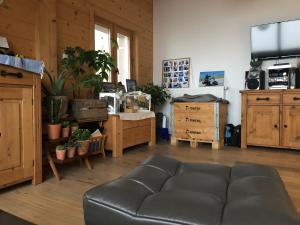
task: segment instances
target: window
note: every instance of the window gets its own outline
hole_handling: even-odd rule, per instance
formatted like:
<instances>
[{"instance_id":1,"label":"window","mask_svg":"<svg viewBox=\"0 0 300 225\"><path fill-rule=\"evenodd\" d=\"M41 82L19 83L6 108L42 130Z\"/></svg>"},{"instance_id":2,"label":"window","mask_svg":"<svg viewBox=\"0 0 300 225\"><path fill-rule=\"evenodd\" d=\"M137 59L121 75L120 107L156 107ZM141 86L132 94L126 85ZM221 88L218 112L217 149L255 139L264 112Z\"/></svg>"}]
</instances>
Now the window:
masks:
<instances>
[{"instance_id":1,"label":"window","mask_svg":"<svg viewBox=\"0 0 300 225\"><path fill-rule=\"evenodd\" d=\"M110 29L107 28L99 25L95 25L95 50L104 50L106 52L111 53L110 40Z\"/></svg>"},{"instance_id":2,"label":"window","mask_svg":"<svg viewBox=\"0 0 300 225\"><path fill-rule=\"evenodd\" d=\"M117 36L118 47L117 54L117 63L119 72L118 81L118 82L122 82L125 86L126 82L126 79L130 79L130 39L128 36L118 33Z\"/></svg>"},{"instance_id":3,"label":"window","mask_svg":"<svg viewBox=\"0 0 300 225\"><path fill-rule=\"evenodd\" d=\"M117 25L99 20L95 26L95 50L103 50L111 54L111 56L115 59L118 70L118 74L114 71L111 72L109 81L116 83L117 82L121 82L126 86L126 79L131 79L131 45L132 35L130 31L124 29L117 26ZM116 40L118 44L118 49L111 43L111 40Z\"/></svg>"}]
</instances>

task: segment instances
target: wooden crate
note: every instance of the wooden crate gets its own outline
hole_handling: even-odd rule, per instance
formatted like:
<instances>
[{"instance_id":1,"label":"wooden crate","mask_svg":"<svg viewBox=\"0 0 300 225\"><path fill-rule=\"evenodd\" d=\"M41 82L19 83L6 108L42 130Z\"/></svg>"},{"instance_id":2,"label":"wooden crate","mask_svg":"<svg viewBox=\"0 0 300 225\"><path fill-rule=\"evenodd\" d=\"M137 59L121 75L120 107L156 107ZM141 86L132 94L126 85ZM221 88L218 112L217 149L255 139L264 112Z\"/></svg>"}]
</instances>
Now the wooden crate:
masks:
<instances>
[{"instance_id":1,"label":"wooden crate","mask_svg":"<svg viewBox=\"0 0 300 225\"><path fill-rule=\"evenodd\" d=\"M181 102L179 103L174 103L173 109L174 117L173 115L174 120L173 123L174 127L171 142L171 144L176 145L178 141L189 141L192 147L197 147L198 143L204 142L205 143L212 143L212 148L217 149L221 148L224 144L224 127L226 123L227 119L227 104L222 103L210 102L201 103L189 102Z\"/></svg>"},{"instance_id":2,"label":"wooden crate","mask_svg":"<svg viewBox=\"0 0 300 225\"><path fill-rule=\"evenodd\" d=\"M74 99L72 103L72 116L79 122L85 122L102 121L107 120L108 115L107 108L107 103L105 100L93 99Z\"/></svg>"}]
</instances>

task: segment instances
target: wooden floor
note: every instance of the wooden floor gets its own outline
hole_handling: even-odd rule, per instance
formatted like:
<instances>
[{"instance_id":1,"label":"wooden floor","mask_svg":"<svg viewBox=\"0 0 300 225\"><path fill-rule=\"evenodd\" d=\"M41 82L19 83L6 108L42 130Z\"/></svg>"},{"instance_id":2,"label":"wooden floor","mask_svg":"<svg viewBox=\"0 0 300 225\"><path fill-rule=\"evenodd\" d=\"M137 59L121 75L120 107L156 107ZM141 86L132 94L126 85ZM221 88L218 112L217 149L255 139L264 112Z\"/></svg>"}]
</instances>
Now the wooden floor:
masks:
<instances>
[{"instance_id":1,"label":"wooden floor","mask_svg":"<svg viewBox=\"0 0 300 225\"><path fill-rule=\"evenodd\" d=\"M107 182L125 174L136 166L151 154L156 152L173 157L186 162L206 162L219 163L227 165L232 165L236 162L249 162L270 165L276 168L279 172L293 201L296 208L300 213L300 152L284 150L261 148L254 148L243 150L228 147L219 151L212 151L209 145L202 145L197 149L191 149L187 143L180 143L177 147L171 146L167 143L161 143L152 148L145 145L126 151L124 157L118 158L107 157L106 159L96 157L92 159L94 170L90 171L85 168L84 165L76 164L58 168L64 178L61 182L56 181L50 173L46 175L46 179L44 183L34 187L28 183L20 185L4 190L0 191L0 208L6 211L39 225L80 225L84 224L83 220L82 201L83 193L94 186Z\"/></svg>"}]
</instances>

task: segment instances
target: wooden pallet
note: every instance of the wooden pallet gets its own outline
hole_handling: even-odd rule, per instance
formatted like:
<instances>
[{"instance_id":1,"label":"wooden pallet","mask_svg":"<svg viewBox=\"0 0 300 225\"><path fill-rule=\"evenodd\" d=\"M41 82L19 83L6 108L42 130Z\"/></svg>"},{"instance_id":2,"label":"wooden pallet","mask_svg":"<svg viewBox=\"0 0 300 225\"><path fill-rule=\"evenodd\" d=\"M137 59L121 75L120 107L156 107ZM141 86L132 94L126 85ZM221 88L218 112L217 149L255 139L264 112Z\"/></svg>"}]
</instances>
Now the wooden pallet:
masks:
<instances>
[{"instance_id":1,"label":"wooden pallet","mask_svg":"<svg viewBox=\"0 0 300 225\"><path fill-rule=\"evenodd\" d=\"M224 146L224 141L218 140L220 141L206 140L201 140L191 139L177 138L173 136L171 138L171 145L175 145L175 147L178 143L178 141L185 141L190 142L190 147L193 148L198 148L199 143L211 143L212 145L212 149L217 150L218 150Z\"/></svg>"}]
</instances>

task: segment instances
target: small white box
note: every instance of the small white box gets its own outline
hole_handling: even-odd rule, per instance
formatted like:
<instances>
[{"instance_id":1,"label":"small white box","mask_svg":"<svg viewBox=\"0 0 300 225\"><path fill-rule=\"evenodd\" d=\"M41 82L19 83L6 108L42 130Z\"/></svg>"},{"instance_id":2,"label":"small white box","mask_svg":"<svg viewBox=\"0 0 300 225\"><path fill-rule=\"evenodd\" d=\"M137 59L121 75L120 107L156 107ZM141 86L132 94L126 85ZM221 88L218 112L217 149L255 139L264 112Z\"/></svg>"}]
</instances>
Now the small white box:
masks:
<instances>
[{"instance_id":1,"label":"small white box","mask_svg":"<svg viewBox=\"0 0 300 225\"><path fill-rule=\"evenodd\" d=\"M121 96L117 93L100 93L99 95L99 99L103 99L107 101L107 106L108 114L116 114L120 112L120 104Z\"/></svg>"}]
</instances>

